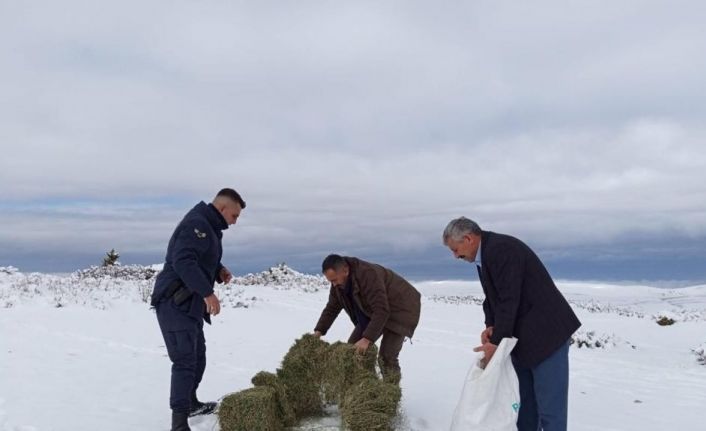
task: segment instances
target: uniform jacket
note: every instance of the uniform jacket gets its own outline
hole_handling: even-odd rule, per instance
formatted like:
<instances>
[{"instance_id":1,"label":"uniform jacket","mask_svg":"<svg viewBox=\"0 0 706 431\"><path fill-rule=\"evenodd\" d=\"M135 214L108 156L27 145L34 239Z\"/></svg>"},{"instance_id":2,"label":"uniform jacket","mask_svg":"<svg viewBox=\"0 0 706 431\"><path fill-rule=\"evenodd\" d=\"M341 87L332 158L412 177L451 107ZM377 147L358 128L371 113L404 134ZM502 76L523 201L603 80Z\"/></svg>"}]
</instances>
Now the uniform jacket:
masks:
<instances>
[{"instance_id":1,"label":"uniform jacket","mask_svg":"<svg viewBox=\"0 0 706 431\"><path fill-rule=\"evenodd\" d=\"M206 313L204 298L214 293L213 286L215 281L219 281L219 273L222 267L221 261L222 255L222 231L228 228L226 221L213 205L201 202L188 212L176 228L169 242L163 269L157 277L152 295L152 304L157 305L170 299L165 297L165 293L174 282L181 281L189 291L193 292L192 297L178 308L183 312L196 319L203 319L210 323L210 316Z\"/></svg>"},{"instance_id":2,"label":"uniform jacket","mask_svg":"<svg viewBox=\"0 0 706 431\"><path fill-rule=\"evenodd\" d=\"M387 268L352 257L343 257L350 269L349 279L352 286L352 296L358 307L371 320L361 335L374 343L382 334L384 329L406 336L412 337L419 320L420 312L420 294L413 286L400 276ZM345 309L352 321L356 324L354 311L344 296L343 289L332 285L330 289L329 298L317 324L315 330L325 334L331 326L341 310Z\"/></svg>"},{"instance_id":3,"label":"uniform jacket","mask_svg":"<svg viewBox=\"0 0 706 431\"><path fill-rule=\"evenodd\" d=\"M519 239L506 235L483 231L481 238L481 267L478 271L485 296L483 305L486 326L494 326L493 333L490 341L497 346L504 337L516 337L518 342L512 354L518 365L525 367L534 367L549 356L566 342L581 324L566 300L556 287L550 275L534 252Z\"/></svg>"}]
</instances>

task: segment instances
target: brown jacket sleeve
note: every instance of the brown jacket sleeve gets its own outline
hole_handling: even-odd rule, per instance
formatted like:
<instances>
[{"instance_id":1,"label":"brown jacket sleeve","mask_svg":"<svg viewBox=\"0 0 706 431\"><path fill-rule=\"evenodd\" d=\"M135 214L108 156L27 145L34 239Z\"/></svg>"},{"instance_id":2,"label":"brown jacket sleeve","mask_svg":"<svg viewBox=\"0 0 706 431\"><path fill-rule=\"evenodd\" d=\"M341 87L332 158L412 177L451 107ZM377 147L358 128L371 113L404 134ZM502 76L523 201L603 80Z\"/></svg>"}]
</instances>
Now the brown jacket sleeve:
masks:
<instances>
[{"instance_id":1,"label":"brown jacket sleeve","mask_svg":"<svg viewBox=\"0 0 706 431\"><path fill-rule=\"evenodd\" d=\"M362 337L374 342L381 336L390 314L390 308L388 302L387 290L383 279L378 272L373 269L366 269L361 272L359 282L360 292L369 308L367 311L370 313L370 321L362 335Z\"/></svg>"},{"instance_id":2,"label":"brown jacket sleeve","mask_svg":"<svg viewBox=\"0 0 706 431\"><path fill-rule=\"evenodd\" d=\"M343 307L334 291L335 287L331 285L328 301L316 325L315 330L321 332L321 334L325 335L341 311Z\"/></svg>"}]
</instances>

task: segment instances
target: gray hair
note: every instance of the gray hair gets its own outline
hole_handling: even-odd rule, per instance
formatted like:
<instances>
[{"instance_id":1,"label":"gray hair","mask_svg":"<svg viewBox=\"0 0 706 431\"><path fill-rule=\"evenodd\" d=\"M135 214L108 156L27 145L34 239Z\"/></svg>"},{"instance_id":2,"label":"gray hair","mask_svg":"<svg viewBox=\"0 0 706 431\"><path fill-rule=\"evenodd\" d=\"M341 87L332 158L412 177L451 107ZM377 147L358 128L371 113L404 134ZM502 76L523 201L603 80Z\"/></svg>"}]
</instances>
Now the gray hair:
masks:
<instances>
[{"instance_id":1,"label":"gray hair","mask_svg":"<svg viewBox=\"0 0 706 431\"><path fill-rule=\"evenodd\" d=\"M477 223L465 217L460 217L448 223L443 233L443 242L446 246L449 240L458 241L465 235L469 234L480 235L482 231Z\"/></svg>"}]
</instances>

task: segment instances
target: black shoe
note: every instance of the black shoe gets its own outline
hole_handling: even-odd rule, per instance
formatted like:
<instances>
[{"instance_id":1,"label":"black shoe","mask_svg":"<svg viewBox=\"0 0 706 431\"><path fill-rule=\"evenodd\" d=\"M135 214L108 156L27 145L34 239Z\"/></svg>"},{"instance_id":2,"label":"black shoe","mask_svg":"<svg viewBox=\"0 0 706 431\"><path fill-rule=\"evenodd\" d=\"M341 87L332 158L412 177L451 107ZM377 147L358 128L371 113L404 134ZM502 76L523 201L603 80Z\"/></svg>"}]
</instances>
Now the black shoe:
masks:
<instances>
[{"instance_id":1,"label":"black shoe","mask_svg":"<svg viewBox=\"0 0 706 431\"><path fill-rule=\"evenodd\" d=\"M192 402L191 410L189 414L189 417L200 415L212 414L216 409L218 404L215 402L201 402L197 400Z\"/></svg>"},{"instance_id":2,"label":"black shoe","mask_svg":"<svg viewBox=\"0 0 706 431\"><path fill-rule=\"evenodd\" d=\"M172 424L171 431L191 431L191 430L188 424L188 420L189 414L186 412L180 412L172 411Z\"/></svg>"}]
</instances>

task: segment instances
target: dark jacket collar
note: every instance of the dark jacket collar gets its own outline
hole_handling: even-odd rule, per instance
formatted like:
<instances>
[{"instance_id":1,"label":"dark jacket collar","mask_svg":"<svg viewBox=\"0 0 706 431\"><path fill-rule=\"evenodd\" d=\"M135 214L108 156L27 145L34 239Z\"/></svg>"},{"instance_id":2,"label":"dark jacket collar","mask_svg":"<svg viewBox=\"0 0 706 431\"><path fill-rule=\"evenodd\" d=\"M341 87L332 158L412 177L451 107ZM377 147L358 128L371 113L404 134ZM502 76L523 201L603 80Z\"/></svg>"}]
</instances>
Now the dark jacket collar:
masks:
<instances>
[{"instance_id":1,"label":"dark jacket collar","mask_svg":"<svg viewBox=\"0 0 706 431\"><path fill-rule=\"evenodd\" d=\"M482 258L487 255L485 251L488 244L488 242L491 238L493 232L485 231L481 231L481 243L479 252ZM478 274L482 286L484 282L484 275L482 275L488 271L488 266L481 261L481 265L477 267Z\"/></svg>"},{"instance_id":2,"label":"dark jacket collar","mask_svg":"<svg viewBox=\"0 0 706 431\"><path fill-rule=\"evenodd\" d=\"M489 240L491 240L493 233L494 232L486 231L481 231L481 241L480 250L481 258L486 255L486 250Z\"/></svg>"},{"instance_id":3,"label":"dark jacket collar","mask_svg":"<svg viewBox=\"0 0 706 431\"><path fill-rule=\"evenodd\" d=\"M228 229L228 225L225 219L215 207L211 203L207 204L202 201L194 207L201 214L205 217L214 230L220 230L220 231Z\"/></svg>"},{"instance_id":4,"label":"dark jacket collar","mask_svg":"<svg viewBox=\"0 0 706 431\"><path fill-rule=\"evenodd\" d=\"M349 273L348 282L352 286L350 287L353 292L359 291L359 288L357 284L357 280L355 280L355 275L358 269L358 265L360 261L358 258L353 257L343 256L344 261L348 264L349 268Z\"/></svg>"},{"instance_id":5,"label":"dark jacket collar","mask_svg":"<svg viewBox=\"0 0 706 431\"><path fill-rule=\"evenodd\" d=\"M487 244L487 243L490 238L492 234L492 232L488 231L481 231L481 253L483 253Z\"/></svg>"},{"instance_id":6,"label":"dark jacket collar","mask_svg":"<svg viewBox=\"0 0 706 431\"><path fill-rule=\"evenodd\" d=\"M342 256L344 261L346 262L351 269L356 268L357 268L359 260L360 259L354 258L356 257Z\"/></svg>"}]
</instances>

